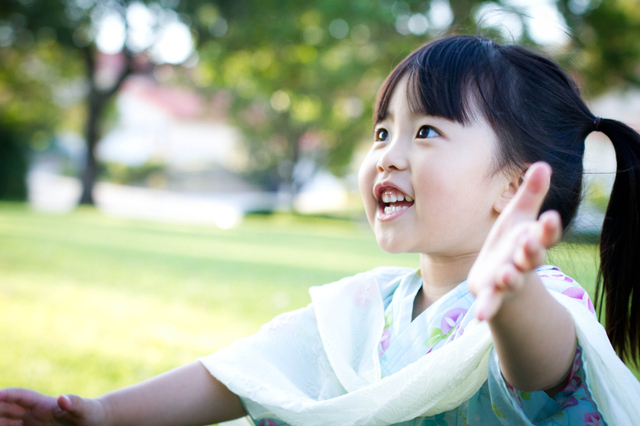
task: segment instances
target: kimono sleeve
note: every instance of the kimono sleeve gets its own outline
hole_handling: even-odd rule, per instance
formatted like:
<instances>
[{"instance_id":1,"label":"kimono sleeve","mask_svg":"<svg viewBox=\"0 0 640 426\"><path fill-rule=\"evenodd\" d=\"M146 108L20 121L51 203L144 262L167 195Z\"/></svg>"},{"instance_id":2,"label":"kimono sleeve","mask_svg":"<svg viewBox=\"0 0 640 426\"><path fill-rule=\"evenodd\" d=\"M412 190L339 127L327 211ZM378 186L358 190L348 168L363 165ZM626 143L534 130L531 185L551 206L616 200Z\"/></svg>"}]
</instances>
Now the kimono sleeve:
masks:
<instances>
[{"instance_id":1,"label":"kimono sleeve","mask_svg":"<svg viewBox=\"0 0 640 426\"><path fill-rule=\"evenodd\" d=\"M501 373L497 353L493 350L490 358L488 380L491 409L502 424L544 425L575 424L594 426L604 424L594 402L589 390L588 379L580 347L578 347L576 353L568 384L562 391L551 397L545 391L529 392L523 392L513 388L504 379Z\"/></svg>"},{"instance_id":2,"label":"kimono sleeve","mask_svg":"<svg viewBox=\"0 0 640 426\"><path fill-rule=\"evenodd\" d=\"M510 384L505 381L501 373L497 353L493 350L489 365L488 384L491 397L491 407L498 418L508 425L514 417L524 424L575 424L598 425L602 424L601 416L599 412L589 389L589 379L582 350L578 344L567 386L551 398L545 391L529 392L523 392L513 388ZM566 297L574 299L595 316L593 320L597 321L592 303L586 291L576 282L554 266L542 266L537 272L548 291Z\"/></svg>"}]
</instances>

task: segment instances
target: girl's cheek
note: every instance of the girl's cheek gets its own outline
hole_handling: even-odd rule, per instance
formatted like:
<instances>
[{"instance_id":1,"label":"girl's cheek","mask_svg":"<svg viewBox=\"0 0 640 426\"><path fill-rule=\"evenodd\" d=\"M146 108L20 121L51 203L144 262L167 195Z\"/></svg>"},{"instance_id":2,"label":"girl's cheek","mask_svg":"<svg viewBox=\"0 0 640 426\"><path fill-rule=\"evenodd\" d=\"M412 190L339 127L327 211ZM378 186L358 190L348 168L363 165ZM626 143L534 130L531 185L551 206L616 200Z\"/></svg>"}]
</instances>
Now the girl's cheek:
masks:
<instances>
[{"instance_id":1,"label":"girl's cheek","mask_svg":"<svg viewBox=\"0 0 640 426\"><path fill-rule=\"evenodd\" d=\"M366 174L364 170L364 165L367 163L363 163L363 164L360 168L358 174L358 183L361 196L364 198L365 194L365 188Z\"/></svg>"},{"instance_id":2,"label":"girl's cheek","mask_svg":"<svg viewBox=\"0 0 640 426\"><path fill-rule=\"evenodd\" d=\"M361 197L362 197L365 207L365 209L368 209L369 200L372 196L372 188L374 176L366 167L367 161L365 160L358 173L358 183Z\"/></svg>"},{"instance_id":3,"label":"girl's cheek","mask_svg":"<svg viewBox=\"0 0 640 426\"><path fill-rule=\"evenodd\" d=\"M360 191L363 196L368 193L372 191L373 182L375 178L377 160L370 155L372 154L368 154L365 158L359 169L358 174L358 179L359 187Z\"/></svg>"}]
</instances>

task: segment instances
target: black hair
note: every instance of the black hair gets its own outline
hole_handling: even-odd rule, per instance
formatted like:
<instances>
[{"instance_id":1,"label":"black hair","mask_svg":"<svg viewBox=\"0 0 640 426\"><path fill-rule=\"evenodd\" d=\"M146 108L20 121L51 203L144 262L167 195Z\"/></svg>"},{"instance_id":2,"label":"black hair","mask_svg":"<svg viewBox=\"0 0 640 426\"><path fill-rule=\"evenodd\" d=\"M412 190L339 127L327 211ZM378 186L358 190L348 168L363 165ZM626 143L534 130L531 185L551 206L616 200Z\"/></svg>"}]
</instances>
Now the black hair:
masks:
<instances>
[{"instance_id":1,"label":"black hair","mask_svg":"<svg viewBox=\"0 0 640 426\"><path fill-rule=\"evenodd\" d=\"M407 75L407 99L412 113L441 117L464 125L475 119L474 111L478 110L491 126L500 141L496 159L496 171L522 172L533 162L546 161L552 168L551 185L540 212L552 209L559 212L565 231L574 219L581 200L583 173L584 140L596 127L610 138L616 151L617 173L600 239L601 261L595 298L600 310L606 302L606 329L614 347L623 359L637 363L640 353L640 287L640 271L635 264L640 252L640 135L624 124L614 120L596 119L582 99L577 85L554 61L520 46L498 44L491 40L474 36L452 36L423 45L399 63L384 82L379 92L374 111L374 124L382 121L386 116L392 94L400 79Z\"/></svg>"}]
</instances>

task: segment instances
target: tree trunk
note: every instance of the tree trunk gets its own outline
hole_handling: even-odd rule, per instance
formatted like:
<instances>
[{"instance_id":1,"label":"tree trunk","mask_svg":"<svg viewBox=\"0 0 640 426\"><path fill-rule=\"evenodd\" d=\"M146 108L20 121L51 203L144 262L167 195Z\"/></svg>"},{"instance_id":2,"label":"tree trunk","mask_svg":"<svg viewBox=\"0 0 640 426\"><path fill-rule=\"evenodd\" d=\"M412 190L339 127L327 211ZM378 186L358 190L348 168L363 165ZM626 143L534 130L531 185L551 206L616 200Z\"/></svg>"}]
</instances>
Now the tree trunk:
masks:
<instances>
[{"instance_id":1,"label":"tree trunk","mask_svg":"<svg viewBox=\"0 0 640 426\"><path fill-rule=\"evenodd\" d=\"M93 191L97 177L97 163L95 155L95 148L97 144L99 136L99 122L105 102L93 86L91 92L88 98L88 113L87 122L85 130L86 145L85 166L82 177L82 194L79 203L82 205L94 205L95 201L93 195Z\"/></svg>"},{"instance_id":2,"label":"tree trunk","mask_svg":"<svg viewBox=\"0 0 640 426\"><path fill-rule=\"evenodd\" d=\"M109 90L100 90L97 86L95 79L95 63L93 55L93 51L90 47L84 49L87 77L90 87L87 105L88 110L87 119L85 130L86 146L85 167L82 176L82 193L79 202L82 205L95 205L93 194L94 187L97 179L98 169L95 155L95 151L100 135L100 122L102 114L107 103L117 92L126 78L132 73L132 55L126 48L124 52L125 58L125 65L122 73L118 76L114 85Z\"/></svg>"}]
</instances>

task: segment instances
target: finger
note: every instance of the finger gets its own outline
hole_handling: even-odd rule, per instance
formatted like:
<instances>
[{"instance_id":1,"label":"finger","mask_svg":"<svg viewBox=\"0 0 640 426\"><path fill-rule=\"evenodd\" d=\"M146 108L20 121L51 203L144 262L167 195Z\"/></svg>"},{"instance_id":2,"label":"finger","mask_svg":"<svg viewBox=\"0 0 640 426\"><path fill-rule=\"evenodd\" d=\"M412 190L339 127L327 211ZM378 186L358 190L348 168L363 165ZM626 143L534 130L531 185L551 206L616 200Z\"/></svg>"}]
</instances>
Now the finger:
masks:
<instances>
[{"instance_id":1,"label":"finger","mask_svg":"<svg viewBox=\"0 0 640 426\"><path fill-rule=\"evenodd\" d=\"M547 163L541 162L537 162L530 166L525 175L524 180L513 199L504 210L512 213L523 213L533 218L537 217L539 211L549 188L551 175L551 168Z\"/></svg>"},{"instance_id":2,"label":"finger","mask_svg":"<svg viewBox=\"0 0 640 426\"><path fill-rule=\"evenodd\" d=\"M13 403L4 402L0 402L0 419L21 419L27 410L23 407L17 404Z\"/></svg>"},{"instance_id":3,"label":"finger","mask_svg":"<svg viewBox=\"0 0 640 426\"><path fill-rule=\"evenodd\" d=\"M58 406L62 409L66 411L73 411L74 407L73 401L71 399L71 395L60 395L57 399Z\"/></svg>"},{"instance_id":4,"label":"finger","mask_svg":"<svg viewBox=\"0 0 640 426\"><path fill-rule=\"evenodd\" d=\"M516 290L522 286L524 281L524 277L521 271L518 270L514 264L508 263L501 267L498 273L498 277L496 283L496 288L501 291L511 291Z\"/></svg>"},{"instance_id":5,"label":"finger","mask_svg":"<svg viewBox=\"0 0 640 426\"><path fill-rule=\"evenodd\" d=\"M550 248L560 240L562 236L562 221L558 212L553 210L548 210L541 215L538 221L540 224L540 243L546 248Z\"/></svg>"},{"instance_id":6,"label":"finger","mask_svg":"<svg viewBox=\"0 0 640 426\"><path fill-rule=\"evenodd\" d=\"M483 290L478 294L476 302L476 316L479 320L483 321L491 319L498 311L502 303L503 294L492 288L488 288Z\"/></svg>"},{"instance_id":7,"label":"finger","mask_svg":"<svg viewBox=\"0 0 640 426\"><path fill-rule=\"evenodd\" d=\"M86 403L84 399L76 395L68 394L70 395L60 395L57 399L57 403L60 410L54 413L54 416L58 418L62 418L66 419L70 416L75 417L81 417L86 407Z\"/></svg>"},{"instance_id":8,"label":"finger","mask_svg":"<svg viewBox=\"0 0 640 426\"><path fill-rule=\"evenodd\" d=\"M34 391L28 389L20 388L7 388L0 391L0 402L5 402L14 403L22 406L28 408L35 406L42 395Z\"/></svg>"},{"instance_id":9,"label":"finger","mask_svg":"<svg viewBox=\"0 0 640 426\"><path fill-rule=\"evenodd\" d=\"M543 264L546 258L546 250L535 235L527 234L523 238L519 243L514 254L513 264L522 272L529 272Z\"/></svg>"}]
</instances>

